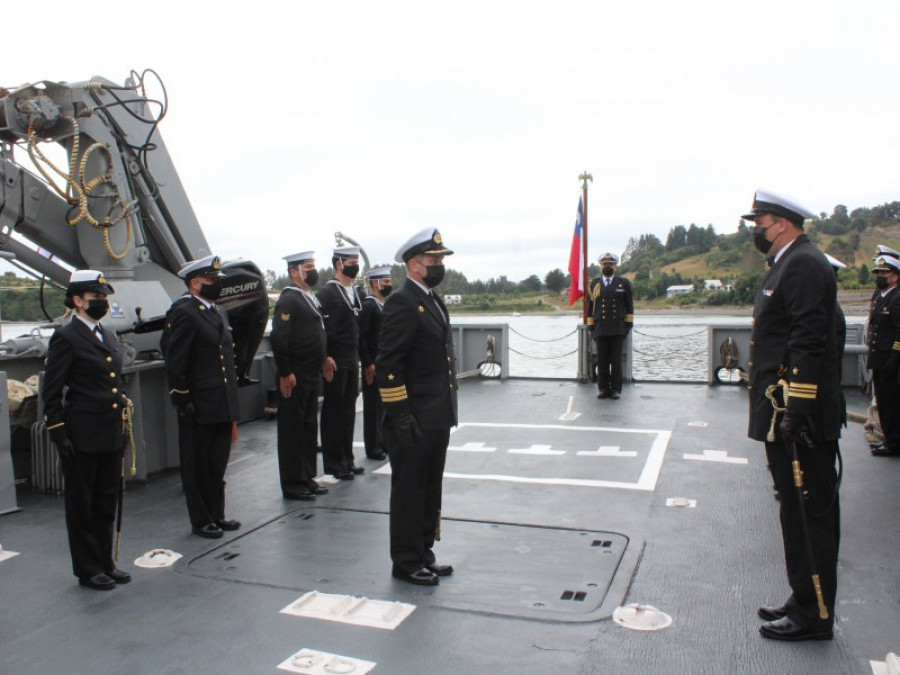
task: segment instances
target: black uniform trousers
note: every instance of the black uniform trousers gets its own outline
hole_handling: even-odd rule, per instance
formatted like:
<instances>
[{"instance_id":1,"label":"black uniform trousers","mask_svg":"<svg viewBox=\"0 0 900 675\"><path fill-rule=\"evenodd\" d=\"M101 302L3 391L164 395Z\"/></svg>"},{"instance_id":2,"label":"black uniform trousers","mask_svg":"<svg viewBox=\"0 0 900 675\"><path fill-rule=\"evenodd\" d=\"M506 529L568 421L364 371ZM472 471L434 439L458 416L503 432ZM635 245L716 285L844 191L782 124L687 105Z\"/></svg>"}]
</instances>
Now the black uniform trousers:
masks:
<instances>
[{"instance_id":1,"label":"black uniform trousers","mask_svg":"<svg viewBox=\"0 0 900 675\"><path fill-rule=\"evenodd\" d=\"M597 349L598 373L597 381L599 390L621 392L622 388L622 354L625 335L608 335L595 338Z\"/></svg>"},{"instance_id":2,"label":"black uniform trousers","mask_svg":"<svg viewBox=\"0 0 900 675\"><path fill-rule=\"evenodd\" d=\"M179 416L179 442L182 482L184 489L190 521L193 528L199 528L210 523L216 523L225 519L225 484L224 477L230 455L232 426L232 422L200 424L191 419Z\"/></svg>"},{"instance_id":3,"label":"black uniform trousers","mask_svg":"<svg viewBox=\"0 0 900 675\"><path fill-rule=\"evenodd\" d=\"M837 578L837 559L840 535L839 499L836 489L837 476L835 465L838 448L838 440L821 442L811 449L798 444L798 455L803 473L804 487L808 494L804 504L816 569L820 578L823 595L829 614L828 624L833 623ZM802 527L802 517L793 476L791 451L782 443L765 442L767 459L779 497L780 515L787 573L792 595L786 604L792 617L807 625L817 619L818 609L811 568Z\"/></svg>"},{"instance_id":4,"label":"black uniform trousers","mask_svg":"<svg viewBox=\"0 0 900 675\"><path fill-rule=\"evenodd\" d=\"M353 449L353 440L358 390L359 369L356 361L338 361L332 382L324 382L321 426L324 472L330 474L346 473L354 466Z\"/></svg>"},{"instance_id":5,"label":"black uniform trousers","mask_svg":"<svg viewBox=\"0 0 900 675\"><path fill-rule=\"evenodd\" d=\"M318 394L315 387L298 384L293 390L290 397L285 398L279 394L277 423L279 472L281 488L284 495L310 490L317 471L318 411Z\"/></svg>"},{"instance_id":6,"label":"black uniform trousers","mask_svg":"<svg viewBox=\"0 0 900 675\"><path fill-rule=\"evenodd\" d=\"M892 450L900 450L900 387L897 383L897 372L890 369L872 369L873 380L879 418L883 433L885 446Z\"/></svg>"},{"instance_id":7,"label":"black uniform trousers","mask_svg":"<svg viewBox=\"0 0 900 675\"><path fill-rule=\"evenodd\" d=\"M113 533L121 474L121 452L88 453L75 451L73 460L60 460L65 482L65 516L74 574L78 577L85 578L112 571L115 567L112 556L113 544Z\"/></svg>"},{"instance_id":8,"label":"black uniform trousers","mask_svg":"<svg viewBox=\"0 0 900 675\"><path fill-rule=\"evenodd\" d=\"M382 428L383 408L377 383L374 379L371 384L362 383L362 393L364 410L363 414L364 428L364 442L366 455L371 458L376 456L386 451Z\"/></svg>"},{"instance_id":9,"label":"black uniform trousers","mask_svg":"<svg viewBox=\"0 0 900 675\"><path fill-rule=\"evenodd\" d=\"M390 451L390 462L392 474L390 501L390 552L394 567L409 574L436 562L432 548L438 535L442 495L442 480L450 434L450 429L421 430L413 448L404 447L394 438L391 426L386 424L384 432Z\"/></svg>"}]
</instances>

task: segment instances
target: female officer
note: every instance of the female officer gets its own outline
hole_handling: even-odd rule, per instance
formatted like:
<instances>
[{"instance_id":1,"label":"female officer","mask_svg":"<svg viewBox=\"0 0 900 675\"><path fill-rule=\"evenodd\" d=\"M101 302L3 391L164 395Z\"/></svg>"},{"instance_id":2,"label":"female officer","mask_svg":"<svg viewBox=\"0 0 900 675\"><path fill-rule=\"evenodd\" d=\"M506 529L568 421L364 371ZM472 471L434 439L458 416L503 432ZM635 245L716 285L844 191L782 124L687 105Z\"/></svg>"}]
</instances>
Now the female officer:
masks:
<instances>
[{"instance_id":1,"label":"female officer","mask_svg":"<svg viewBox=\"0 0 900 675\"><path fill-rule=\"evenodd\" d=\"M112 556L114 523L117 504L121 459L127 437L123 414L126 410L127 402L121 370L121 360L114 335L102 327L99 322L108 312L107 296L114 292L101 273L95 270L73 271L66 293L65 305L74 311L72 321L56 330L50 341L43 383L43 402L47 427L58 452L65 481L65 502L66 522L74 573L82 586L98 590L108 590L131 581L130 575L116 568Z\"/></svg>"}]
</instances>

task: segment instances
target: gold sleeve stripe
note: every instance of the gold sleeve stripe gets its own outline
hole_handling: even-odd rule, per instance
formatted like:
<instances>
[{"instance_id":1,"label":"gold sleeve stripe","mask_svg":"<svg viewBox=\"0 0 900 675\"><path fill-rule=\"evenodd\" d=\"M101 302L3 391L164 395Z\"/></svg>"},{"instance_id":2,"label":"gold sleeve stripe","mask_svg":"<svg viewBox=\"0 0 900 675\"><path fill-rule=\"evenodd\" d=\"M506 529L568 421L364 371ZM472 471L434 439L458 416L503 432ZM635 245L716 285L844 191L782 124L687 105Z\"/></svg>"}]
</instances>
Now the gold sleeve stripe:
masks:
<instances>
[{"instance_id":1,"label":"gold sleeve stripe","mask_svg":"<svg viewBox=\"0 0 900 675\"><path fill-rule=\"evenodd\" d=\"M900 351L900 341L895 341L892 348L893 350L897 350Z\"/></svg>"},{"instance_id":2,"label":"gold sleeve stripe","mask_svg":"<svg viewBox=\"0 0 900 675\"><path fill-rule=\"evenodd\" d=\"M594 325L594 321L593 317L588 317L587 324L588 325Z\"/></svg>"},{"instance_id":3,"label":"gold sleeve stripe","mask_svg":"<svg viewBox=\"0 0 900 675\"><path fill-rule=\"evenodd\" d=\"M66 424L63 422L61 422L47 427L48 432L49 431L60 427L62 427Z\"/></svg>"},{"instance_id":4,"label":"gold sleeve stripe","mask_svg":"<svg viewBox=\"0 0 900 675\"><path fill-rule=\"evenodd\" d=\"M400 385L400 386L388 388L380 388L381 395L391 395L399 393L406 393L406 389L405 385Z\"/></svg>"},{"instance_id":5,"label":"gold sleeve stripe","mask_svg":"<svg viewBox=\"0 0 900 675\"><path fill-rule=\"evenodd\" d=\"M792 390L790 392L790 398L805 399L815 400L817 396L813 393L799 392Z\"/></svg>"},{"instance_id":6,"label":"gold sleeve stripe","mask_svg":"<svg viewBox=\"0 0 900 675\"><path fill-rule=\"evenodd\" d=\"M383 403L393 403L407 400L408 396L404 393L403 394L399 394L391 396L387 396L383 395L381 397Z\"/></svg>"},{"instance_id":7,"label":"gold sleeve stripe","mask_svg":"<svg viewBox=\"0 0 900 675\"><path fill-rule=\"evenodd\" d=\"M634 315L632 314L626 314L624 320L627 322L633 322L634 320Z\"/></svg>"},{"instance_id":8,"label":"gold sleeve stripe","mask_svg":"<svg viewBox=\"0 0 900 675\"><path fill-rule=\"evenodd\" d=\"M791 390L798 389L806 391L810 391L814 392L817 391L817 384L809 383L790 383L789 387Z\"/></svg>"}]
</instances>

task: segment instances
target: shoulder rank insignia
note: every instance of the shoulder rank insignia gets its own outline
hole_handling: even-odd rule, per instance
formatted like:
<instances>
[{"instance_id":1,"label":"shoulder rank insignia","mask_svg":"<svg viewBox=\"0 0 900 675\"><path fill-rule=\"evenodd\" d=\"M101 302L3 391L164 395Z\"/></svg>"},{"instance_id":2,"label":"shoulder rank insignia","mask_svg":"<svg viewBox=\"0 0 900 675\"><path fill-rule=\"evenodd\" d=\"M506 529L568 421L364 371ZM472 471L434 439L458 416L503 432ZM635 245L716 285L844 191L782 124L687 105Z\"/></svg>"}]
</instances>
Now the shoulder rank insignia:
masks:
<instances>
[{"instance_id":1,"label":"shoulder rank insignia","mask_svg":"<svg viewBox=\"0 0 900 675\"><path fill-rule=\"evenodd\" d=\"M281 313L280 317L282 321L289 321L290 319L290 313Z\"/></svg>"},{"instance_id":2,"label":"shoulder rank insignia","mask_svg":"<svg viewBox=\"0 0 900 675\"><path fill-rule=\"evenodd\" d=\"M418 306L418 310L420 313L424 313L424 307L421 305Z\"/></svg>"}]
</instances>

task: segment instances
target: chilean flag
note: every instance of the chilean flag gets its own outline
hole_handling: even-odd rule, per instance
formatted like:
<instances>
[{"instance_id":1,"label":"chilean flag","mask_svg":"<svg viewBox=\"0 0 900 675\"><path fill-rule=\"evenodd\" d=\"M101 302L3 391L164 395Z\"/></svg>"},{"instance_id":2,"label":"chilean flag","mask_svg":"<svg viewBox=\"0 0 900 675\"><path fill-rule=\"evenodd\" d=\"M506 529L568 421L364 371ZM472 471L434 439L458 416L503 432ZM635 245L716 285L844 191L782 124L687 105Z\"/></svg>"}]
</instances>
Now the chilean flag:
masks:
<instances>
[{"instance_id":1,"label":"chilean flag","mask_svg":"<svg viewBox=\"0 0 900 675\"><path fill-rule=\"evenodd\" d=\"M571 279L571 283L569 291L569 305L574 304L577 299L581 298L584 294L584 284L583 273L584 265L582 241L583 217L583 206L582 199L579 197L579 202L577 215L571 248L568 269Z\"/></svg>"}]
</instances>

